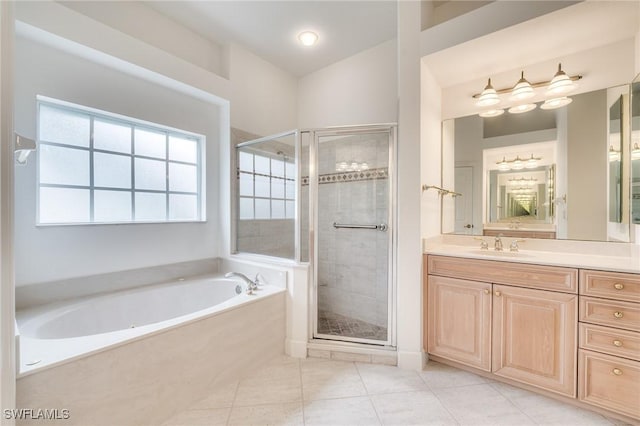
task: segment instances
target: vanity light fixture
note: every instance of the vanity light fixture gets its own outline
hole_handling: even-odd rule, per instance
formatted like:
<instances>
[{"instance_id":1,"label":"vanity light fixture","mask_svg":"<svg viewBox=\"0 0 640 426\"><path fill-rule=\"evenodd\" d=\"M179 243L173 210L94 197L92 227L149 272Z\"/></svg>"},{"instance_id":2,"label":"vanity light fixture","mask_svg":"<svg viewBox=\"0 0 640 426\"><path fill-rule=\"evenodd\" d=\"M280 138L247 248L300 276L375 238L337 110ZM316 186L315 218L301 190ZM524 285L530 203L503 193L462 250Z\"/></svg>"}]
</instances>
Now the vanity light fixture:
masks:
<instances>
[{"instance_id":1,"label":"vanity light fixture","mask_svg":"<svg viewBox=\"0 0 640 426\"><path fill-rule=\"evenodd\" d=\"M561 62L558 65L558 70L549 84L546 94L551 95L565 94L570 92L574 90L577 86L572 79L563 71L561 67Z\"/></svg>"},{"instance_id":2,"label":"vanity light fixture","mask_svg":"<svg viewBox=\"0 0 640 426\"><path fill-rule=\"evenodd\" d=\"M301 32L298 36L298 39L302 45L307 46L312 46L316 43L318 39L318 35L314 32L310 31L303 31L305 32Z\"/></svg>"},{"instance_id":3,"label":"vanity light fixture","mask_svg":"<svg viewBox=\"0 0 640 426\"><path fill-rule=\"evenodd\" d=\"M488 82L483 91L480 95L476 105L480 107L490 106L498 104L500 100L496 91L491 84L491 80L489 77ZM491 111L496 111L495 109Z\"/></svg>"},{"instance_id":4,"label":"vanity light fixture","mask_svg":"<svg viewBox=\"0 0 640 426\"><path fill-rule=\"evenodd\" d=\"M535 157L532 153L530 158L525 160L519 157L519 155L514 159L510 160L506 160L506 157L503 157L502 161L497 162L498 170L502 171L515 170L521 170L526 167L527 168L534 168L538 166L538 161L543 159L540 157ZM526 178L520 178L523 180Z\"/></svg>"},{"instance_id":5,"label":"vanity light fixture","mask_svg":"<svg viewBox=\"0 0 640 426\"><path fill-rule=\"evenodd\" d=\"M518 114L527 112L532 110L536 108L537 106L536 104L532 103L530 104L524 104L516 106L509 108L508 112L514 114Z\"/></svg>"},{"instance_id":6,"label":"vanity light fixture","mask_svg":"<svg viewBox=\"0 0 640 426\"><path fill-rule=\"evenodd\" d=\"M522 71L520 80L516 84L513 89L511 93L511 100L519 101L533 97L535 94L532 86L529 81L524 78L524 71Z\"/></svg>"},{"instance_id":7,"label":"vanity light fixture","mask_svg":"<svg viewBox=\"0 0 640 426\"><path fill-rule=\"evenodd\" d=\"M564 97L557 98L545 100L545 101L540 107L541 109L546 110L550 110L559 108L567 105L571 103L572 99L568 97L564 96Z\"/></svg>"},{"instance_id":8,"label":"vanity light fixture","mask_svg":"<svg viewBox=\"0 0 640 426\"><path fill-rule=\"evenodd\" d=\"M494 105L500 102L502 95L511 94L510 100L515 103L520 103L522 100L532 98L535 94L535 89L542 88L547 88L545 93L548 98L540 107L545 110L559 108L571 103L571 99L563 95L578 87L575 82L583 78L581 75L568 76L562 69L561 63L559 63L557 71L552 80L530 83L524 76L524 71L521 71L521 77L513 88L495 89L491 83L491 79L488 79L488 83L482 93L472 95L476 102L476 106L481 107ZM507 110L511 113L522 113L530 111L536 108L536 105L532 103L513 106ZM504 111L497 109L492 109L478 114L483 117L491 117L499 115Z\"/></svg>"},{"instance_id":9,"label":"vanity light fixture","mask_svg":"<svg viewBox=\"0 0 640 426\"><path fill-rule=\"evenodd\" d=\"M539 161L543 158L538 158L531 154L531 156L526 162L525 167L529 169L536 168L538 165L538 161Z\"/></svg>"}]
</instances>

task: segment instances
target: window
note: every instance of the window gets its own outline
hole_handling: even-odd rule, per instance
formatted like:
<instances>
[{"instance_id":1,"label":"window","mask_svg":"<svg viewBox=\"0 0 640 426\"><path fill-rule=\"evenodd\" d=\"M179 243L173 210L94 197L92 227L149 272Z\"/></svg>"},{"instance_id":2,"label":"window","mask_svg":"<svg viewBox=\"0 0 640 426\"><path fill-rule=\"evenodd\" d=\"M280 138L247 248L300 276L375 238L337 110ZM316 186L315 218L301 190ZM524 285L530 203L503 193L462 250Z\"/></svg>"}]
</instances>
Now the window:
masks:
<instances>
[{"instance_id":1,"label":"window","mask_svg":"<svg viewBox=\"0 0 640 426\"><path fill-rule=\"evenodd\" d=\"M276 155L271 156L239 150L238 154L239 186L239 216L240 220L265 219L293 219L295 210L295 164L284 157Z\"/></svg>"},{"instance_id":2,"label":"window","mask_svg":"<svg viewBox=\"0 0 640 426\"><path fill-rule=\"evenodd\" d=\"M204 219L202 196L203 145L205 137L159 125L45 98L38 97L39 176L38 180L39 224L117 223L184 221L199 221Z\"/></svg>"}]
</instances>

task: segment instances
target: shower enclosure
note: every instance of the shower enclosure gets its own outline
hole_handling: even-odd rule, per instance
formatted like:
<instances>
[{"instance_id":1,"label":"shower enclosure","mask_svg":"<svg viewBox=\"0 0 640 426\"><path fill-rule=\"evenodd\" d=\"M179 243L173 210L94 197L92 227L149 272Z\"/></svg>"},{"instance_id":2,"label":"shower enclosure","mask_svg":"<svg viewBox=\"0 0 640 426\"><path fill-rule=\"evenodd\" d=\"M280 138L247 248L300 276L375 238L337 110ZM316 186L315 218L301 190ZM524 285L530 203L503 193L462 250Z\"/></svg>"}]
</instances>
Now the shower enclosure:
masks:
<instances>
[{"instance_id":1,"label":"shower enclosure","mask_svg":"<svg viewBox=\"0 0 640 426\"><path fill-rule=\"evenodd\" d=\"M292 131L236 144L235 232L234 251L289 258L301 262L310 262L313 273L313 322L313 338L394 346L394 244L395 169L396 125L387 124Z\"/></svg>"}]
</instances>

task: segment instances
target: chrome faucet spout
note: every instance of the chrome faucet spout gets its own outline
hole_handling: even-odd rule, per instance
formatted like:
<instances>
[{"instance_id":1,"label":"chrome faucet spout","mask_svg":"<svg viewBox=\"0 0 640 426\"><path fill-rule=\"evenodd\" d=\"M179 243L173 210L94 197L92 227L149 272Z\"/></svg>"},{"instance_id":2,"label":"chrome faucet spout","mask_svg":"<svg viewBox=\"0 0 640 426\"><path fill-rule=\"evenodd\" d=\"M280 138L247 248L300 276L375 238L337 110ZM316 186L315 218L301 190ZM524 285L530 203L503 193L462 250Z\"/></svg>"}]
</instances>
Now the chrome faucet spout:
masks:
<instances>
[{"instance_id":1,"label":"chrome faucet spout","mask_svg":"<svg viewBox=\"0 0 640 426\"><path fill-rule=\"evenodd\" d=\"M229 272L224 275L226 279L227 278L237 277L243 280L247 285L247 292L252 295L254 290L257 290L258 286L258 279L256 276L256 280L252 280L245 275L241 273L237 272Z\"/></svg>"}]
</instances>

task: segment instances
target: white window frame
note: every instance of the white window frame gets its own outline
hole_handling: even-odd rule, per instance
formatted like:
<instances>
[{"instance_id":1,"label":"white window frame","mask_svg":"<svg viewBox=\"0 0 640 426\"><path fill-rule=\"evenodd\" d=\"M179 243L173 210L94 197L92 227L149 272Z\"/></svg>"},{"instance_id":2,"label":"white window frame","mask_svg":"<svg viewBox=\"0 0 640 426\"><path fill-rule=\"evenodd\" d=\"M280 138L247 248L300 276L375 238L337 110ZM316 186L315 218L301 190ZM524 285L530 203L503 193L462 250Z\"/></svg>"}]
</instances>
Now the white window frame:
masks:
<instances>
[{"instance_id":1,"label":"white window frame","mask_svg":"<svg viewBox=\"0 0 640 426\"><path fill-rule=\"evenodd\" d=\"M205 171L205 158L206 137L203 135L125 116L43 96L37 95L37 116L36 123L38 147L45 145L89 152L89 170L90 180L89 185L77 185L41 183L40 178L40 155L38 155L37 169L36 222L37 226L109 225L114 224L183 223L206 222ZM40 107L43 105L61 110L88 115L90 120L90 134L89 147L85 147L43 140L40 137ZM89 204L89 222L41 222L40 205L40 188L56 188L83 189L90 191ZM94 153L101 153L131 158L131 188L105 187L94 186ZM126 221L94 221L94 193L97 190L118 191L131 193L131 219ZM131 153L94 148L94 119L104 120L131 127ZM166 182L165 190L135 189L135 162L136 158L165 162ZM165 220L135 220L135 193L146 193L165 194ZM135 154L135 128L165 134L165 159ZM169 179L169 164L179 164L196 166L197 192L180 191L170 190ZM170 219L169 199L171 194L186 195L195 195L197 199L197 217L193 219ZM170 159L169 148L169 137L178 137L191 140L196 142L197 150L196 163Z\"/></svg>"}]
</instances>

